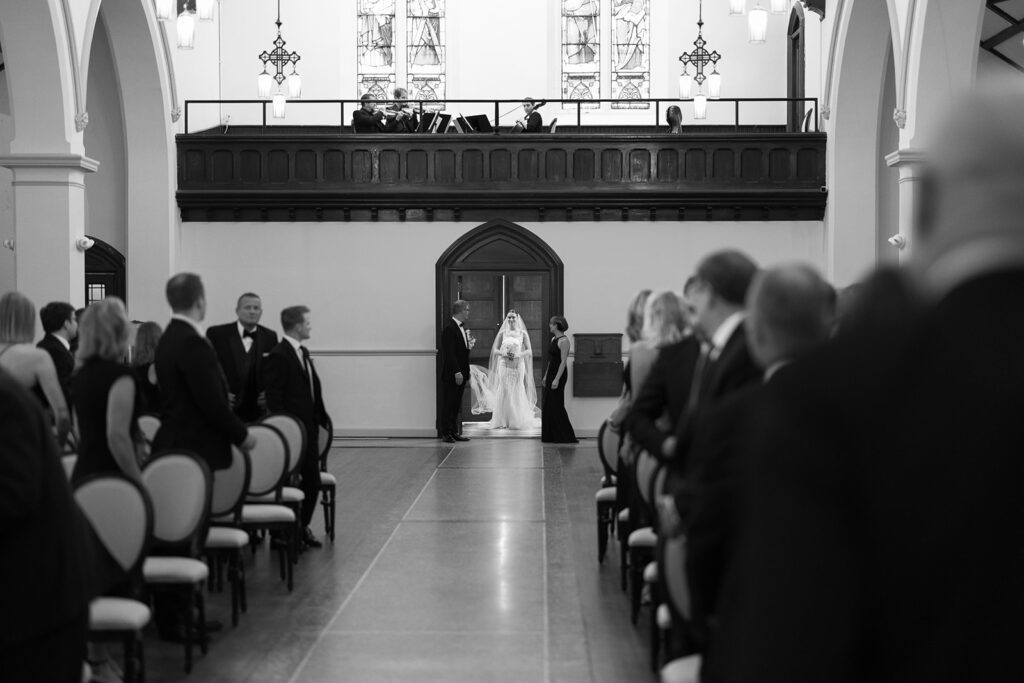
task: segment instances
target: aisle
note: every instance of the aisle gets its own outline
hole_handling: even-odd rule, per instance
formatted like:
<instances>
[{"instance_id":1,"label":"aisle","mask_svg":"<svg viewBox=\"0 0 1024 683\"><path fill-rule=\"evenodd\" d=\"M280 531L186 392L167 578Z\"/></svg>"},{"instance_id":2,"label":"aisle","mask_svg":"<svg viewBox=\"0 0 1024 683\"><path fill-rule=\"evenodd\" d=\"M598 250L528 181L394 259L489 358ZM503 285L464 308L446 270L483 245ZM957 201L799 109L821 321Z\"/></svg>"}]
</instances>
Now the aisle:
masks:
<instances>
[{"instance_id":1,"label":"aisle","mask_svg":"<svg viewBox=\"0 0 1024 683\"><path fill-rule=\"evenodd\" d=\"M453 446L430 440L351 441L331 452L331 469L339 478L338 536L335 544L305 553L297 567L295 592L289 595L275 576L264 548L249 562L250 608L238 628L215 634L209 655L199 658L191 677L182 676L179 648L147 638L150 681L305 683L415 681L615 682L655 680L646 667L643 631L629 626L624 595L618 592L614 562L599 568L595 558L593 520L593 485L600 473L593 441L566 447L543 446L538 440L476 439ZM226 596L212 595L208 600L212 617L226 621ZM322 534L322 518L318 510L313 531Z\"/></svg>"}]
</instances>

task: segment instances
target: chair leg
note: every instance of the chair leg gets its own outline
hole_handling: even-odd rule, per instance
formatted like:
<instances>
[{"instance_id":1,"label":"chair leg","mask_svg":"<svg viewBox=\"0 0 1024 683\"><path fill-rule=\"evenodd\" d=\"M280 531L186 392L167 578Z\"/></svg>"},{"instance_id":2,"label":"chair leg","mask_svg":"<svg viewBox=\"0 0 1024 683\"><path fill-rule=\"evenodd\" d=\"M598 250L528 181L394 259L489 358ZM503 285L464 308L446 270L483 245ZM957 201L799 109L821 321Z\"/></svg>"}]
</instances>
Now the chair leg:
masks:
<instances>
[{"instance_id":1,"label":"chair leg","mask_svg":"<svg viewBox=\"0 0 1024 683\"><path fill-rule=\"evenodd\" d=\"M194 618L193 601L190 599L185 601L187 608L184 616L185 626L185 671L187 675L192 671L192 645L194 637ZM193 585L189 587L190 595L194 589Z\"/></svg>"},{"instance_id":2,"label":"chair leg","mask_svg":"<svg viewBox=\"0 0 1024 683\"><path fill-rule=\"evenodd\" d=\"M239 619L239 583L238 568L241 563L241 549L230 553L228 561L228 579L231 586L232 622L233 627L237 627Z\"/></svg>"},{"instance_id":3,"label":"chair leg","mask_svg":"<svg viewBox=\"0 0 1024 683\"><path fill-rule=\"evenodd\" d=\"M658 669L659 658L663 633L658 626L657 617L657 602L652 599L652 603L650 611L651 645L651 658L650 665L652 671L656 672ZM652 585L652 598L655 591Z\"/></svg>"},{"instance_id":4,"label":"chair leg","mask_svg":"<svg viewBox=\"0 0 1024 683\"><path fill-rule=\"evenodd\" d=\"M123 641L124 671L124 680L130 683L135 683L136 679L135 664L135 643L139 636L138 632L132 632L125 637Z\"/></svg>"},{"instance_id":5,"label":"chair leg","mask_svg":"<svg viewBox=\"0 0 1024 683\"><path fill-rule=\"evenodd\" d=\"M238 574L239 584L239 592L241 612L243 613L247 612L246 572L245 572L244 559L241 552L239 552Z\"/></svg>"},{"instance_id":6,"label":"chair leg","mask_svg":"<svg viewBox=\"0 0 1024 683\"><path fill-rule=\"evenodd\" d=\"M633 548L629 549L629 560L630 566L629 570L630 582L631 604L631 623L636 626L641 601L643 581L643 563L640 557L640 552Z\"/></svg>"},{"instance_id":7,"label":"chair leg","mask_svg":"<svg viewBox=\"0 0 1024 683\"><path fill-rule=\"evenodd\" d=\"M287 579L287 587L289 592L293 591L294 583L294 567L297 562L298 550L298 544L299 536L297 530L293 530L289 540L289 549L290 555L286 563Z\"/></svg>"},{"instance_id":8,"label":"chair leg","mask_svg":"<svg viewBox=\"0 0 1024 683\"><path fill-rule=\"evenodd\" d=\"M620 586L622 591L625 592L627 587L628 561L628 529L624 529L623 525L619 525L620 536L619 540L620 552Z\"/></svg>"},{"instance_id":9,"label":"chair leg","mask_svg":"<svg viewBox=\"0 0 1024 683\"><path fill-rule=\"evenodd\" d=\"M336 519L336 487L332 486L329 489L329 532L328 534L331 541L333 543L335 539Z\"/></svg>"},{"instance_id":10,"label":"chair leg","mask_svg":"<svg viewBox=\"0 0 1024 683\"><path fill-rule=\"evenodd\" d=\"M195 594L197 602L198 617L199 639L200 649L203 655L207 654L209 642L206 627L205 602L205 597L201 581L196 588Z\"/></svg>"},{"instance_id":11,"label":"chair leg","mask_svg":"<svg viewBox=\"0 0 1024 683\"><path fill-rule=\"evenodd\" d=\"M603 517L606 513L606 506L601 503L597 503L597 522L598 544L598 558L599 564L603 562L606 553L608 541L608 525L607 520Z\"/></svg>"},{"instance_id":12,"label":"chair leg","mask_svg":"<svg viewBox=\"0 0 1024 683\"><path fill-rule=\"evenodd\" d=\"M144 638L140 632L137 637L136 643L138 670L137 679L138 683L144 683L146 679L145 652L144 647Z\"/></svg>"}]
</instances>

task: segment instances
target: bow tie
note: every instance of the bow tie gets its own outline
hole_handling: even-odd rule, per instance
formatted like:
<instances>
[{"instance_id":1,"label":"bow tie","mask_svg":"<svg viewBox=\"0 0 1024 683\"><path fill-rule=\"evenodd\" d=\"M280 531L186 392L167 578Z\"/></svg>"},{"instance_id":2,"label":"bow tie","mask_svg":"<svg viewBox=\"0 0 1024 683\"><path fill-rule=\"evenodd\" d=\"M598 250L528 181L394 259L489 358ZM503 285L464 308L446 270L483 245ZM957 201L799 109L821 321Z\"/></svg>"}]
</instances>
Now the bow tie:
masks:
<instances>
[{"instance_id":1,"label":"bow tie","mask_svg":"<svg viewBox=\"0 0 1024 683\"><path fill-rule=\"evenodd\" d=\"M256 336L255 330L251 331L245 330L243 330L242 337L245 338L250 338L255 340Z\"/></svg>"}]
</instances>

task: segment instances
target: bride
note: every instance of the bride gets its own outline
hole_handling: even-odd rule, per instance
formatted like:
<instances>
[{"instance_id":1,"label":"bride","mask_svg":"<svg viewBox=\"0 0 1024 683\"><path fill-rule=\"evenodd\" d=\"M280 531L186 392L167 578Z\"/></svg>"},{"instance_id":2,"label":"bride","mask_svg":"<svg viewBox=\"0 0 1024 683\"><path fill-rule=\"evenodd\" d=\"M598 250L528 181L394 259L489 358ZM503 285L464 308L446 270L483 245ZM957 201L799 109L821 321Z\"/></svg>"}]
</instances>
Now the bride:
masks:
<instances>
[{"instance_id":1,"label":"bride","mask_svg":"<svg viewBox=\"0 0 1024 683\"><path fill-rule=\"evenodd\" d=\"M472 412L476 414L492 412L492 418L486 427L490 429L509 429L522 430L539 428L540 422L532 359L532 349L529 336L522 318L513 310L509 310L492 345L488 370L472 365L470 387L473 399Z\"/></svg>"}]
</instances>

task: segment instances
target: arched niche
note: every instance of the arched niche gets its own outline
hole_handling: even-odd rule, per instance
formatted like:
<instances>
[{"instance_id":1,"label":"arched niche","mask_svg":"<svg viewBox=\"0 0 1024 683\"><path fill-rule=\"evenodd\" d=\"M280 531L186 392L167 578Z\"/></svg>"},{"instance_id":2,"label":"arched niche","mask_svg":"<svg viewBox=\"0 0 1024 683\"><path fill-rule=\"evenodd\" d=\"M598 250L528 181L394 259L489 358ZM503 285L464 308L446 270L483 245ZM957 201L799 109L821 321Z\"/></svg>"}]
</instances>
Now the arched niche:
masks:
<instances>
[{"instance_id":1,"label":"arched niche","mask_svg":"<svg viewBox=\"0 0 1024 683\"><path fill-rule=\"evenodd\" d=\"M127 294L126 263L124 254L108 243L98 238L91 237L94 241L93 246L85 253L85 301L86 305L109 296L116 296L120 298L127 304Z\"/></svg>"},{"instance_id":2,"label":"arched niche","mask_svg":"<svg viewBox=\"0 0 1024 683\"><path fill-rule=\"evenodd\" d=\"M806 95L806 44L807 40L806 21L803 8L800 3L796 3L792 8L787 29L787 97L795 99L802 98ZM808 107L806 102L793 102L789 104L788 121L788 130L798 132L804 129L805 111Z\"/></svg>"},{"instance_id":3,"label":"arched niche","mask_svg":"<svg viewBox=\"0 0 1024 683\"><path fill-rule=\"evenodd\" d=\"M503 220L495 220L481 225L459 238L441 255L436 264L436 342L439 349L441 332L450 317L451 304L459 297L470 302L470 317L465 326L472 331L477 343L470 355L471 363L487 366L490 348L497 330L508 308L515 308L523 317L529 333L533 349L535 376L543 372L543 356L548 338L547 322L550 316L562 312L564 301L564 267L562 261L552 248L536 235L519 225ZM468 391L463 408L463 420L488 419L486 415L474 417L468 412ZM439 413L441 403L440 385L438 381L437 404ZM437 372L439 378L441 359L439 353L437 361Z\"/></svg>"}]
</instances>

